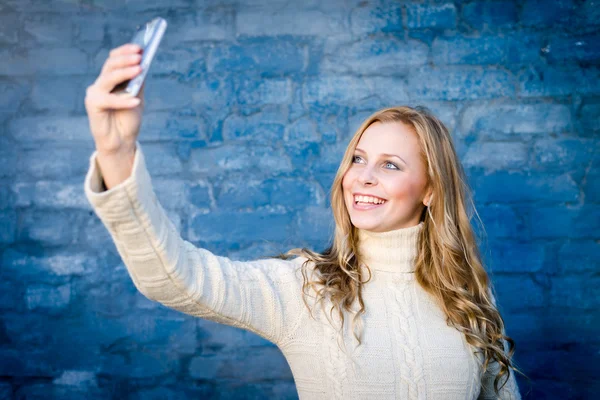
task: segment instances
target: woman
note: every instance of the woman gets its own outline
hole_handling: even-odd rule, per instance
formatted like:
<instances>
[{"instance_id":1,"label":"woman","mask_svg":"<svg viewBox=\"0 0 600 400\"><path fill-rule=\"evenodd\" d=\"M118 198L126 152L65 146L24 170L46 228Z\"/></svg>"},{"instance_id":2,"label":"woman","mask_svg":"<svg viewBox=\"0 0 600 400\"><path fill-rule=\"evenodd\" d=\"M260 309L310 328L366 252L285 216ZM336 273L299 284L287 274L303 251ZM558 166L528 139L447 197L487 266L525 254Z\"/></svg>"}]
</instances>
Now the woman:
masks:
<instances>
[{"instance_id":1,"label":"woman","mask_svg":"<svg viewBox=\"0 0 600 400\"><path fill-rule=\"evenodd\" d=\"M111 235L136 287L148 298L185 313L252 331L279 346L290 366L301 399L364 398L441 399L520 398L510 358L515 345L504 333L503 321L495 305L487 275L481 262L467 211L468 189L447 128L425 110L399 107L379 111L366 120L350 141L333 184L331 200L336 226L332 246L321 254L305 249L295 249L280 258L241 262L219 257L182 239L157 200L145 165L143 149L137 140L143 107L143 88L138 101L109 94L114 85L139 74L140 47L130 44L112 50L96 82L87 89L85 102L97 151L91 157L85 184L85 194Z\"/></svg>"}]
</instances>

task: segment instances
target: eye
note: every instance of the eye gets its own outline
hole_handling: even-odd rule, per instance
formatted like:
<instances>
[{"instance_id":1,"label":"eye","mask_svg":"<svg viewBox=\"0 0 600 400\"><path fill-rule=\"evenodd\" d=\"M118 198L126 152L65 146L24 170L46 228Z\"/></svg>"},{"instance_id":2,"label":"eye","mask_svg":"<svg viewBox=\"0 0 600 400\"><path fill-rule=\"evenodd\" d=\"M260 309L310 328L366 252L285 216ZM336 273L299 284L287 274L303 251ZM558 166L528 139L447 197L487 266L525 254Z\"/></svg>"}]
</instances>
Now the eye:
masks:
<instances>
[{"instance_id":1,"label":"eye","mask_svg":"<svg viewBox=\"0 0 600 400\"><path fill-rule=\"evenodd\" d=\"M354 163L358 163L362 162L362 158L360 156L356 155L354 155L352 161Z\"/></svg>"},{"instance_id":2,"label":"eye","mask_svg":"<svg viewBox=\"0 0 600 400\"><path fill-rule=\"evenodd\" d=\"M390 169L394 169L399 170L399 169L394 163L387 161L386 161L384 165L385 165L386 168Z\"/></svg>"}]
</instances>

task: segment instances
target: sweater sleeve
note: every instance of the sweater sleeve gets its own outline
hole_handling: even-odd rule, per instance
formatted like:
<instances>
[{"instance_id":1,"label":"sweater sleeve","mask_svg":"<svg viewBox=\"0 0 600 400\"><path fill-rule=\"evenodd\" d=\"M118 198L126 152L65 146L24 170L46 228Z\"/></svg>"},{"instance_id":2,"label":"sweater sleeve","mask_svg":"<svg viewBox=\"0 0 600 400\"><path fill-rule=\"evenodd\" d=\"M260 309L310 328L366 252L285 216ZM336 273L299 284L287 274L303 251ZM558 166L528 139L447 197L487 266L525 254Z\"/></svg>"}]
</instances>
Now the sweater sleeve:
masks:
<instances>
[{"instance_id":1,"label":"sweater sleeve","mask_svg":"<svg viewBox=\"0 0 600 400\"><path fill-rule=\"evenodd\" d=\"M251 331L276 344L280 344L297 326L303 312L298 259L289 261L270 259L242 262L215 255L182 239L157 199L146 167L142 146L137 141L132 174L127 179L109 190L102 191L103 178L94 152L90 158L90 165L84 183L85 194L93 209L109 232L136 288L147 298L184 313Z\"/></svg>"},{"instance_id":2,"label":"sweater sleeve","mask_svg":"<svg viewBox=\"0 0 600 400\"><path fill-rule=\"evenodd\" d=\"M521 396L519 390L515 377L515 372L511 370L509 378L507 382L505 375L499 382L499 386L502 386L497 396L494 389L494 381L496 376L500 370L500 365L495 361L489 363L487 370L484 372L481 383L481 389L477 400L490 400L494 399L509 400L521 400ZM497 307L495 296L490 289L489 291L493 304ZM505 340L504 343L505 351L508 351L508 344Z\"/></svg>"}]
</instances>

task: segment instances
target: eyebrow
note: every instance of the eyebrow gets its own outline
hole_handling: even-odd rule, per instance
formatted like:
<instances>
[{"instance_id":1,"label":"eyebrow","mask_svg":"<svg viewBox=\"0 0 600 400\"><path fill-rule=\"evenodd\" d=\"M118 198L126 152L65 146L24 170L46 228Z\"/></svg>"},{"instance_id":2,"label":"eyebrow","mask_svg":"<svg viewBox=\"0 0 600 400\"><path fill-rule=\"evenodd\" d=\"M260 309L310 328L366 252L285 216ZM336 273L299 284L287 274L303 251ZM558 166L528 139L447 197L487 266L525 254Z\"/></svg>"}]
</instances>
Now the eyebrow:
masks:
<instances>
[{"instance_id":1,"label":"eyebrow","mask_svg":"<svg viewBox=\"0 0 600 400\"><path fill-rule=\"evenodd\" d=\"M394 154L382 153L381 155L385 157L395 157L399 159L404 163L407 165L409 165L404 159L399 156ZM365 154L367 153L363 150L357 147L356 149L355 147L355 151L361 152L361 153Z\"/></svg>"}]
</instances>

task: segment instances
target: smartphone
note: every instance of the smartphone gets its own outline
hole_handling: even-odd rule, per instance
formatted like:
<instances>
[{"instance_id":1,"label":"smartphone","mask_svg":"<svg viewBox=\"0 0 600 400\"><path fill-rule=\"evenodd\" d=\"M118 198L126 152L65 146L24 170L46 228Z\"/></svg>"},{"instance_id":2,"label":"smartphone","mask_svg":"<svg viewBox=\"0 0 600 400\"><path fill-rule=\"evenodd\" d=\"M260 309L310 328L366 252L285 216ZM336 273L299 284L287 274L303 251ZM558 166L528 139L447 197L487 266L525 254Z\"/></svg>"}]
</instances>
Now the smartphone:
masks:
<instances>
[{"instance_id":1,"label":"smartphone","mask_svg":"<svg viewBox=\"0 0 600 400\"><path fill-rule=\"evenodd\" d=\"M137 44L143 49L141 62L142 72L131 80L127 80L115 86L111 93L122 94L129 94L136 97L142 86L156 52L161 41L167 26L167 22L162 18L156 17L142 26L138 26L131 42Z\"/></svg>"}]
</instances>

